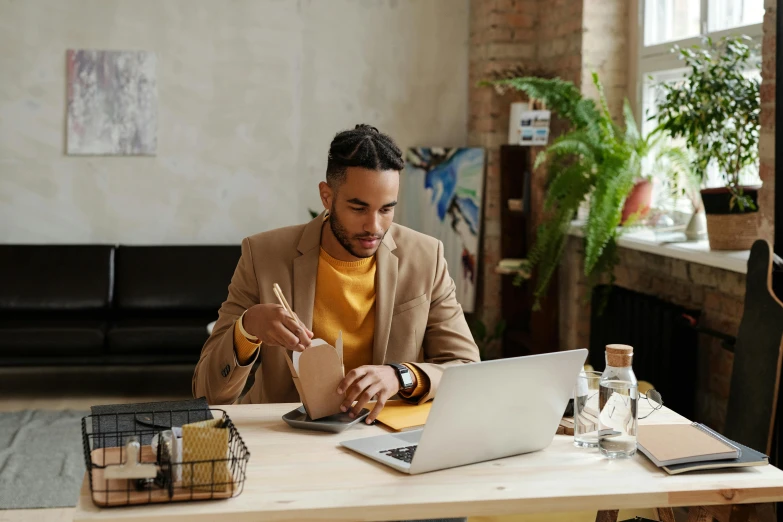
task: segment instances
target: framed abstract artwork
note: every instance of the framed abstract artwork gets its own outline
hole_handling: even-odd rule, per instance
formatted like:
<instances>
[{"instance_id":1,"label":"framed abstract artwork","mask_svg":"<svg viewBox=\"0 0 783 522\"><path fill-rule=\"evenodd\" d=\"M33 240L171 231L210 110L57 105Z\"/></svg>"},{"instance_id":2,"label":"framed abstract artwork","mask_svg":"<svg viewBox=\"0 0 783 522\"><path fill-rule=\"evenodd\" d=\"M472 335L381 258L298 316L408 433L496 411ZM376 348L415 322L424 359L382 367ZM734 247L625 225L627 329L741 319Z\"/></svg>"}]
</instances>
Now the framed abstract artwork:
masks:
<instances>
[{"instance_id":1,"label":"framed abstract artwork","mask_svg":"<svg viewBox=\"0 0 783 522\"><path fill-rule=\"evenodd\" d=\"M398 223L441 240L444 246L444 252L450 274L456 285L456 296L466 313L474 311L476 285L480 257L478 251L483 212L482 208L485 164L485 150L481 148L419 148L408 149L406 156L406 167L401 177L400 204L395 216Z\"/></svg>"},{"instance_id":2,"label":"framed abstract artwork","mask_svg":"<svg viewBox=\"0 0 783 522\"><path fill-rule=\"evenodd\" d=\"M157 150L157 105L156 54L151 52L137 51L67 50L67 155L155 155Z\"/></svg>"}]
</instances>

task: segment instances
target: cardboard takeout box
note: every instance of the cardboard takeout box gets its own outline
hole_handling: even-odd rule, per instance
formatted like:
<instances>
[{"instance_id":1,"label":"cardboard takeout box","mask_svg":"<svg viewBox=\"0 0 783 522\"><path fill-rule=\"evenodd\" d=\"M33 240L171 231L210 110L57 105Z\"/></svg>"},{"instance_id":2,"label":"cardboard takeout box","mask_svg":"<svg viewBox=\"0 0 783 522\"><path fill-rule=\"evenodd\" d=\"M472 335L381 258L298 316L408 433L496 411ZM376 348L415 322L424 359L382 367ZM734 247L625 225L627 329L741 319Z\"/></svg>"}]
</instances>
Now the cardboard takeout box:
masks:
<instances>
[{"instance_id":1,"label":"cardboard takeout box","mask_svg":"<svg viewBox=\"0 0 783 522\"><path fill-rule=\"evenodd\" d=\"M293 352L293 358L286 357L296 388L310 419L315 420L334 414L340 413L340 407L345 397L335 391L344 377L342 332L339 333L335 348L322 339L313 339L311 345L302 352Z\"/></svg>"}]
</instances>

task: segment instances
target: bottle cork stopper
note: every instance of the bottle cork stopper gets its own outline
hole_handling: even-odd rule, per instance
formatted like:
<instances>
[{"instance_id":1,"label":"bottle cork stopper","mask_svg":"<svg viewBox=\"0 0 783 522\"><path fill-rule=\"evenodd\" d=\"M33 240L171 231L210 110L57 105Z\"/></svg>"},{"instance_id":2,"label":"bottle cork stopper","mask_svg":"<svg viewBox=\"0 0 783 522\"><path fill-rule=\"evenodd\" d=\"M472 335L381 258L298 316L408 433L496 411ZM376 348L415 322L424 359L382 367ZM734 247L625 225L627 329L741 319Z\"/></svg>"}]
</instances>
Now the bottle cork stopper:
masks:
<instances>
[{"instance_id":1,"label":"bottle cork stopper","mask_svg":"<svg viewBox=\"0 0 783 522\"><path fill-rule=\"evenodd\" d=\"M611 344L606 346L606 356L608 365L614 367L629 367L632 365L633 351L633 347L628 345L618 344Z\"/></svg>"},{"instance_id":2,"label":"bottle cork stopper","mask_svg":"<svg viewBox=\"0 0 783 522\"><path fill-rule=\"evenodd\" d=\"M611 354L624 355L633 355L633 347L629 345L621 344L610 344L606 346L606 352Z\"/></svg>"}]
</instances>

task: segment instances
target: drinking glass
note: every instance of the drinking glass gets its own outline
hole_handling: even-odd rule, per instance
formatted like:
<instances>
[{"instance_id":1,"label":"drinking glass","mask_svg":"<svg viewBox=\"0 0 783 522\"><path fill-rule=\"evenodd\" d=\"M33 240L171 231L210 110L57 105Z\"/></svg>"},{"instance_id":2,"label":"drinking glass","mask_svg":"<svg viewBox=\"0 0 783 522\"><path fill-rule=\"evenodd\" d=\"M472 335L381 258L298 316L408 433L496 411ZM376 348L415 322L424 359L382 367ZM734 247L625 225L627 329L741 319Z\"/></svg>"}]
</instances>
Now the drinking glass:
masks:
<instances>
[{"instance_id":1,"label":"drinking glass","mask_svg":"<svg viewBox=\"0 0 783 522\"><path fill-rule=\"evenodd\" d=\"M583 371L578 377L574 392L574 444L579 447L598 447L599 390L599 385L602 373L594 371Z\"/></svg>"}]
</instances>

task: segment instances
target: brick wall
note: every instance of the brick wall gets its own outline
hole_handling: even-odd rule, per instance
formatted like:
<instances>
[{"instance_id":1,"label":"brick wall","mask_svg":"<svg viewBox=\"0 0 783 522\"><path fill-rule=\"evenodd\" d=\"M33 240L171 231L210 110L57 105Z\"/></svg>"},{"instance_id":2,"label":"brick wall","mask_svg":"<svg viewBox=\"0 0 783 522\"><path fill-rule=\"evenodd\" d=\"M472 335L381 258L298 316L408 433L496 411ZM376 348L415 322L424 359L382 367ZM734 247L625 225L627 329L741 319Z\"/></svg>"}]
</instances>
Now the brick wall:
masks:
<instances>
[{"instance_id":1,"label":"brick wall","mask_svg":"<svg viewBox=\"0 0 783 522\"><path fill-rule=\"evenodd\" d=\"M583 11L584 34L582 40L582 57L581 76L582 92L589 97L597 98L598 94L592 79L592 72L598 72L608 103L610 112L615 119L620 120L622 113L623 102L628 90L628 59L629 49L633 47L628 40L631 21L629 15L629 1L584 0Z\"/></svg>"},{"instance_id":2,"label":"brick wall","mask_svg":"<svg viewBox=\"0 0 783 522\"><path fill-rule=\"evenodd\" d=\"M499 146L507 142L509 113L509 106L513 101L522 99L521 95L513 92L500 96L493 89L476 87L479 81L489 78L493 73L520 66L531 68L536 67L536 31L538 11L538 0L471 0L469 68L469 145L487 148L487 170L485 189L481 282L477 292L477 310L481 310L481 319L490 326L498 320L500 313L500 277L493 272L500 257L500 211Z\"/></svg>"},{"instance_id":3,"label":"brick wall","mask_svg":"<svg viewBox=\"0 0 783 522\"><path fill-rule=\"evenodd\" d=\"M577 0L541 0L538 4L540 15L538 26L538 39L537 57L540 68L548 73L573 82L577 85L581 85L582 78L583 22L583 1Z\"/></svg>"},{"instance_id":4,"label":"brick wall","mask_svg":"<svg viewBox=\"0 0 783 522\"><path fill-rule=\"evenodd\" d=\"M689 308L702 311L700 325L733 336L737 335L743 309L746 275L730 271L629 249L620 248L620 262L615 271L616 285ZM571 349L589 346L590 303L587 299L587 286L582 272L583 250L581 237L569 237L560 274L560 306L561 318L560 331L561 349ZM720 346L720 340L702 334L699 340L699 379L697 395L697 419L719 430L723 428L734 356Z\"/></svg>"},{"instance_id":5,"label":"brick wall","mask_svg":"<svg viewBox=\"0 0 783 522\"><path fill-rule=\"evenodd\" d=\"M760 223L760 235L772 242L774 235L774 212L775 170L774 147L775 120L776 30L776 0L765 0L766 11L763 23L762 64L761 109L761 129L759 153L760 159L760 173L764 188L759 195Z\"/></svg>"},{"instance_id":6,"label":"brick wall","mask_svg":"<svg viewBox=\"0 0 783 522\"><path fill-rule=\"evenodd\" d=\"M569 80L580 86L591 70L596 69L606 78L607 91L613 111L621 106L626 84L624 69L627 59L626 31L628 15L626 0L472 0L470 21L469 112L469 145L487 148L488 163L486 181L481 283L477 295L477 307L486 323L493 324L500 315L500 277L493 272L500 255L499 146L507 142L509 105L514 101L525 99L521 94L511 92L501 96L491 89L476 87L477 82L490 77L492 73L518 67ZM554 135L565 127L555 121L552 131ZM591 49L583 57L586 41Z\"/></svg>"},{"instance_id":7,"label":"brick wall","mask_svg":"<svg viewBox=\"0 0 783 522\"><path fill-rule=\"evenodd\" d=\"M469 113L469 145L487 148L488 161L486 184L481 283L477 295L477 307L486 323L493 324L500 315L500 278L493 272L500 255L499 146L507 142L509 104L525 98L519 93L496 94L492 89L476 87L477 82L490 77L492 73L522 66L527 70L560 77L586 87L594 95L590 75L594 69L601 76L613 116L619 117L628 85L628 30L629 16L627 0L472 0L470 22ZM552 129L554 135L566 128L561 122L554 121Z\"/></svg>"}]
</instances>

